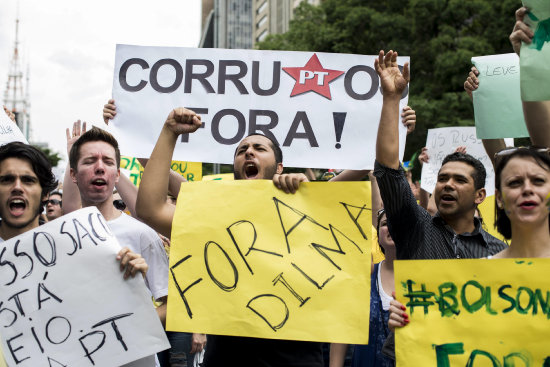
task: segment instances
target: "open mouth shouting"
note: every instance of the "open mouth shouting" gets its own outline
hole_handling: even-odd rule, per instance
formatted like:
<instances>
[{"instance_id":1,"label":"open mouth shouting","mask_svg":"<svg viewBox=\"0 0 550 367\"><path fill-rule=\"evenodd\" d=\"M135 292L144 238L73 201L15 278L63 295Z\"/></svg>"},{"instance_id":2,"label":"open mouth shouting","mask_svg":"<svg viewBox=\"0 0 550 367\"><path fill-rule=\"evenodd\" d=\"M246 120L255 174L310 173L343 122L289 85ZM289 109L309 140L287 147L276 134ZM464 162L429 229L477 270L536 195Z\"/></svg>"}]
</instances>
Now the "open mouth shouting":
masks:
<instances>
[{"instance_id":1,"label":"open mouth shouting","mask_svg":"<svg viewBox=\"0 0 550 367\"><path fill-rule=\"evenodd\" d=\"M442 194L440 198L440 203L443 204L452 204L452 203L456 202L456 198L453 195L449 194Z\"/></svg>"},{"instance_id":2,"label":"open mouth shouting","mask_svg":"<svg viewBox=\"0 0 550 367\"><path fill-rule=\"evenodd\" d=\"M244 169L244 178L247 179L256 179L258 176L259 170L257 166L254 162L245 162Z\"/></svg>"},{"instance_id":3,"label":"open mouth shouting","mask_svg":"<svg viewBox=\"0 0 550 367\"><path fill-rule=\"evenodd\" d=\"M8 201L8 203L9 211L11 215L15 217L19 217L24 214L27 205L26 201L20 198L13 198Z\"/></svg>"},{"instance_id":4,"label":"open mouth shouting","mask_svg":"<svg viewBox=\"0 0 550 367\"><path fill-rule=\"evenodd\" d=\"M103 189L107 184L107 183L104 179L98 178L99 179L94 179L92 182L92 186L99 190Z\"/></svg>"}]
</instances>

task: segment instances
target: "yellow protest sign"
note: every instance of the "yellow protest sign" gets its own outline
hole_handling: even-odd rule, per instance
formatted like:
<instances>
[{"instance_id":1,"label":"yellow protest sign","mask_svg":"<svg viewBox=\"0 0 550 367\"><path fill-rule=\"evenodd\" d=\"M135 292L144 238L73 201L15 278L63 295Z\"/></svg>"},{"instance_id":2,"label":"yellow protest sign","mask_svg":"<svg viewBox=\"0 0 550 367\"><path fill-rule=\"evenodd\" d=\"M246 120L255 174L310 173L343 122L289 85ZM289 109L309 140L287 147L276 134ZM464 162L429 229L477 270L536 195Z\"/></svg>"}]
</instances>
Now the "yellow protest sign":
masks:
<instances>
[{"instance_id":1,"label":"yellow protest sign","mask_svg":"<svg viewBox=\"0 0 550 367\"><path fill-rule=\"evenodd\" d=\"M275 188L271 180L239 180L217 182L207 181L182 184L173 223L170 263L167 330L266 338L367 344L370 294L371 222L370 191L364 182L302 183L296 195L287 194Z\"/></svg>"},{"instance_id":2,"label":"yellow protest sign","mask_svg":"<svg viewBox=\"0 0 550 367\"><path fill-rule=\"evenodd\" d=\"M494 195L486 197L484 201L477 207L481 215L483 222L483 229L495 237L507 243L507 240L499 233L494 225L495 221L495 197Z\"/></svg>"},{"instance_id":3,"label":"yellow protest sign","mask_svg":"<svg viewBox=\"0 0 550 367\"><path fill-rule=\"evenodd\" d=\"M234 180L234 176L233 173L226 173L224 174L220 174L206 175L202 176L202 180L205 181L211 181L230 180Z\"/></svg>"},{"instance_id":4,"label":"yellow protest sign","mask_svg":"<svg viewBox=\"0 0 550 367\"><path fill-rule=\"evenodd\" d=\"M180 174L188 181L200 181L202 178L202 163L197 162L171 161L171 169ZM139 187L140 182L144 171L143 167L135 157L121 156L120 168L128 170L130 172L129 177L133 184Z\"/></svg>"},{"instance_id":5,"label":"yellow protest sign","mask_svg":"<svg viewBox=\"0 0 550 367\"><path fill-rule=\"evenodd\" d=\"M546 367L550 365L550 352L547 347L550 336L550 287L548 283L550 264L550 259L477 259L471 260L395 261L395 276L397 299L406 305L410 320L410 325L396 330L396 348L397 366L478 367L487 366L491 367L534 366Z\"/></svg>"}]
</instances>

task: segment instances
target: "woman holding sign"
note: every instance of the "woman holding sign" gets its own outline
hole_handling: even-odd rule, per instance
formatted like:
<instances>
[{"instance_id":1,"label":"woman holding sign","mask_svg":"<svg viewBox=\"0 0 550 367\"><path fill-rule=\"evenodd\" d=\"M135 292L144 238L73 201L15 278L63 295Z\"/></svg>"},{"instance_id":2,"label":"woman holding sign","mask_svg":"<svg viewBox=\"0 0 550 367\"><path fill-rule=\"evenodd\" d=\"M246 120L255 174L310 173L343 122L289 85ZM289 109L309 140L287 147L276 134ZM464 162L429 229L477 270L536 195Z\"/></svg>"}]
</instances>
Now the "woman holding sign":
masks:
<instances>
[{"instance_id":1,"label":"woman holding sign","mask_svg":"<svg viewBox=\"0 0 550 367\"><path fill-rule=\"evenodd\" d=\"M521 147L505 149L495 155L495 171L496 225L499 232L506 238L511 240L510 246L493 257L498 258L550 257L550 231L549 227L550 191L550 148Z\"/></svg>"}]
</instances>

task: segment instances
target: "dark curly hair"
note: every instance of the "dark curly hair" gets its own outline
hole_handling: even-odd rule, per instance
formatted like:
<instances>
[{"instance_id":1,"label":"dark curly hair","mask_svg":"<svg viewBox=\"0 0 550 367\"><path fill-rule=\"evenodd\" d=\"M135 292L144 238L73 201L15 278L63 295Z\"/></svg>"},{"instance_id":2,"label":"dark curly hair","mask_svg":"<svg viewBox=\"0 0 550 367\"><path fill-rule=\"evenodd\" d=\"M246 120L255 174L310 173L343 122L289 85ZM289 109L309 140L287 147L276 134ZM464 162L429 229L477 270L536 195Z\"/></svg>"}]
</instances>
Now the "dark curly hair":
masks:
<instances>
[{"instance_id":1,"label":"dark curly hair","mask_svg":"<svg viewBox=\"0 0 550 367\"><path fill-rule=\"evenodd\" d=\"M0 147L0 162L1 162L9 158L14 158L27 160L30 164L34 172L37 176L42 190L42 198L46 197L49 193L57 187L58 182L52 171L51 163L43 152L33 146L19 142L12 142ZM40 213L42 210L42 203L40 206Z\"/></svg>"}]
</instances>

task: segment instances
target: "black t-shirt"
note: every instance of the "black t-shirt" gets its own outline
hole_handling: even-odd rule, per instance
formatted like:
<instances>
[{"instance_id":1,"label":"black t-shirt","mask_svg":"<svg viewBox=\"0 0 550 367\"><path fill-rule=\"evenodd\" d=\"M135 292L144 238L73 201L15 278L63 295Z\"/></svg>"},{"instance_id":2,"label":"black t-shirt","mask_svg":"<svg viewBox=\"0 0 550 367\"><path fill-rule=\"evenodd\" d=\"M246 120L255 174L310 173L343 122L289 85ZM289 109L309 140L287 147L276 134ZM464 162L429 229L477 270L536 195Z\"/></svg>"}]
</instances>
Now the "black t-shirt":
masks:
<instances>
[{"instance_id":1,"label":"black t-shirt","mask_svg":"<svg viewBox=\"0 0 550 367\"><path fill-rule=\"evenodd\" d=\"M228 336L208 335L206 350L203 367L229 367L233 366L244 367L323 367L322 348L322 344L317 342L312 342L255 338Z\"/></svg>"}]
</instances>

